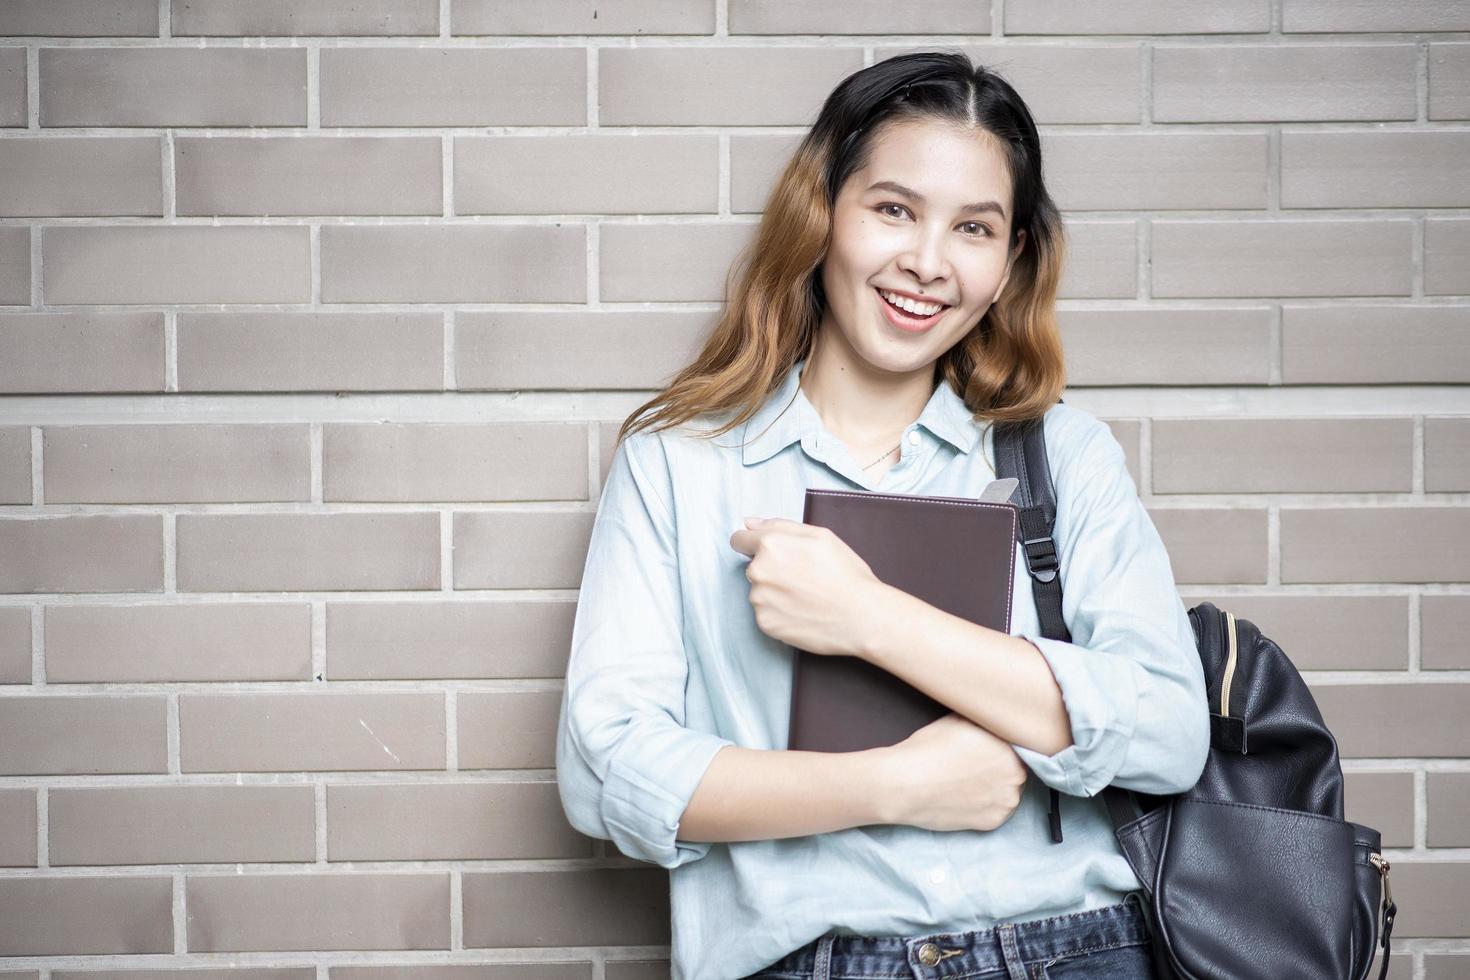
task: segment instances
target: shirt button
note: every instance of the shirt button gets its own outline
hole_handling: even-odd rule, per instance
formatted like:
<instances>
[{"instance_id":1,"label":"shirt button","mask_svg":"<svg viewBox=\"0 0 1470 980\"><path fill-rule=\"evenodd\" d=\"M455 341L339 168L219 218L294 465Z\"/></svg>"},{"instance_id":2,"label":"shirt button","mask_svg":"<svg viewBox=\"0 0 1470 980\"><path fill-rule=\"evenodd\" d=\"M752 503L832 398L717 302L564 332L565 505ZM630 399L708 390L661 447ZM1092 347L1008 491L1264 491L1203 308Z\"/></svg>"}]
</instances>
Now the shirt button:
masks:
<instances>
[{"instance_id":1,"label":"shirt button","mask_svg":"<svg viewBox=\"0 0 1470 980\"><path fill-rule=\"evenodd\" d=\"M930 875L931 882L937 884L942 883L946 878L946 872L942 867L937 867L931 870Z\"/></svg>"},{"instance_id":2,"label":"shirt button","mask_svg":"<svg viewBox=\"0 0 1470 980\"><path fill-rule=\"evenodd\" d=\"M910 445L917 446L920 441L920 434L915 430L911 430L908 435L908 441Z\"/></svg>"}]
</instances>

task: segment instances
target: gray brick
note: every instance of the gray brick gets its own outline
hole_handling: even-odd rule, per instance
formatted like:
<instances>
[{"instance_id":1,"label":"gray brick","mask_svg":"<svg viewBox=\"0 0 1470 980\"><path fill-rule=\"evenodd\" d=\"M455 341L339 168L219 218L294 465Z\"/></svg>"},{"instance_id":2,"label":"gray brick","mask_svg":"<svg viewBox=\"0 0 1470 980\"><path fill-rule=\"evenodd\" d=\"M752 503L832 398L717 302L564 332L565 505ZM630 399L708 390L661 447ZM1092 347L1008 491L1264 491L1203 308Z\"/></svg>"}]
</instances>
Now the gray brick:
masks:
<instances>
[{"instance_id":1,"label":"gray brick","mask_svg":"<svg viewBox=\"0 0 1470 980\"><path fill-rule=\"evenodd\" d=\"M80 313L0 314L0 392L25 393L163 391L165 382L164 317L159 313Z\"/></svg>"},{"instance_id":2,"label":"gray brick","mask_svg":"<svg viewBox=\"0 0 1470 980\"><path fill-rule=\"evenodd\" d=\"M1186 221L1157 220L1152 223L1152 292L1155 297L1228 297L1408 295L1411 290L1413 222L1405 219L1319 220L1312 221L1235 219Z\"/></svg>"},{"instance_id":3,"label":"gray brick","mask_svg":"<svg viewBox=\"0 0 1470 980\"><path fill-rule=\"evenodd\" d=\"M1417 53L1414 45L1360 45L1336 43L1332 44L1218 45L1158 45L1153 52L1153 119L1162 122L1415 119L1417 109L1416 83Z\"/></svg>"},{"instance_id":4,"label":"gray brick","mask_svg":"<svg viewBox=\"0 0 1470 980\"><path fill-rule=\"evenodd\" d=\"M1421 666L1426 670L1470 670L1470 648L1464 641L1465 636L1470 634L1470 595L1423 595L1421 599Z\"/></svg>"},{"instance_id":5,"label":"gray brick","mask_svg":"<svg viewBox=\"0 0 1470 980\"><path fill-rule=\"evenodd\" d=\"M168 876L103 877L90 876L0 878L0 956L172 953L173 947L172 906L172 879Z\"/></svg>"},{"instance_id":6,"label":"gray brick","mask_svg":"<svg viewBox=\"0 0 1470 980\"><path fill-rule=\"evenodd\" d=\"M1150 510L1149 515L1166 546L1177 583L1265 584L1266 580L1268 551L1267 512L1264 508L1246 507L1212 507L1208 508L1167 508Z\"/></svg>"},{"instance_id":7,"label":"gray brick","mask_svg":"<svg viewBox=\"0 0 1470 980\"><path fill-rule=\"evenodd\" d=\"M343 513L261 514L180 514L175 521L179 591L288 591L440 589L439 516L437 512L411 513Z\"/></svg>"},{"instance_id":8,"label":"gray brick","mask_svg":"<svg viewBox=\"0 0 1470 980\"><path fill-rule=\"evenodd\" d=\"M315 861L314 794L311 786L156 786L53 788L48 793L50 862L52 866Z\"/></svg>"},{"instance_id":9,"label":"gray brick","mask_svg":"<svg viewBox=\"0 0 1470 980\"><path fill-rule=\"evenodd\" d=\"M157 37L159 33L158 3L154 0L9 0L0 7L0 36L125 37Z\"/></svg>"},{"instance_id":10,"label":"gray brick","mask_svg":"<svg viewBox=\"0 0 1470 980\"><path fill-rule=\"evenodd\" d=\"M622 419L601 422L598 426L599 450L599 488L604 487L617 444L617 435L621 428Z\"/></svg>"},{"instance_id":11,"label":"gray brick","mask_svg":"<svg viewBox=\"0 0 1470 980\"><path fill-rule=\"evenodd\" d=\"M181 313L177 319L179 391L443 390L444 332L442 315L430 313Z\"/></svg>"},{"instance_id":12,"label":"gray brick","mask_svg":"<svg viewBox=\"0 0 1470 980\"><path fill-rule=\"evenodd\" d=\"M31 609L25 606L0 606L0 684L29 684L31 680Z\"/></svg>"},{"instance_id":13,"label":"gray brick","mask_svg":"<svg viewBox=\"0 0 1470 980\"><path fill-rule=\"evenodd\" d=\"M27 125L27 88L26 49L18 46L0 47L0 127L23 127Z\"/></svg>"},{"instance_id":14,"label":"gray brick","mask_svg":"<svg viewBox=\"0 0 1470 980\"><path fill-rule=\"evenodd\" d=\"M1221 596L1197 591L1185 597L1187 607L1207 600L1256 625L1266 635L1279 644L1300 670L1406 670L1409 664L1409 599L1402 595L1337 596L1287 594L1283 595L1258 594Z\"/></svg>"},{"instance_id":15,"label":"gray brick","mask_svg":"<svg viewBox=\"0 0 1470 980\"><path fill-rule=\"evenodd\" d=\"M1371 506L1363 507L1280 508L1281 578L1282 583L1305 582L1433 583L1470 581L1470 508L1449 506Z\"/></svg>"},{"instance_id":16,"label":"gray brick","mask_svg":"<svg viewBox=\"0 0 1470 980\"><path fill-rule=\"evenodd\" d=\"M535 5L507 4L499 0L451 0L451 32L456 35L710 35L715 31L715 0L642 0L638 3L612 6L588 3L584 0L539 0Z\"/></svg>"},{"instance_id":17,"label":"gray brick","mask_svg":"<svg viewBox=\"0 0 1470 980\"><path fill-rule=\"evenodd\" d=\"M509 599L505 600L436 602L329 602L326 606L327 677L332 680L491 678L563 678L575 611L574 599Z\"/></svg>"},{"instance_id":18,"label":"gray brick","mask_svg":"<svg viewBox=\"0 0 1470 980\"><path fill-rule=\"evenodd\" d=\"M28 306L31 302L30 228L22 226L0 227L0 305Z\"/></svg>"},{"instance_id":19,"label":"gray brick","mask_svg":"<svg viewBox=\"0 0 1470 980\"><path fill-rule=\"evenodd\" d=\"M753 238L756 225L748 222L711 222L707 223L629 224L603 223L600 228L600 294L603 301L724 301L726 278L732 263ZM678 275L667 274L670 269L678 269Z\"/></svg>"},{"instance_id":20,"label":"gray brick","mask_svg":"<svg viewBox=\"0 0 1470 980\"><path fill-rule=\"evenodd\" d=\"M555 736L561 699L559 691L547 691L462 691L457 698L459 764L462 769L498 769L555 768Z\"/></svg>"},{"instance_id":21,"label":"gray brick","mask_svg":"<svg viewBox=\"0 0 1470 980\"><path fill-rule=\"evenodd\" d=\"M441 769L446 765L444 695L436 691L371 693L356 691L336 693L201 694L186 693L179 695L180 761L183 772L238 772L371 771Z\"/></svg>"},{"instance_id":22,"label":"gray brick","mask_svg":"<svg viewBox=\"0 0 1470 980\"><path fill-rule=\"evenodd\" d=\"M714 323L708 313L664 312L602 312L459 313L456 318L456 377L458 390L487 389L503 390L654 389L662 386L696 356Z\"/></svg>"},{"instance_id":23,"label":"gray brick","mask_svg":"<svg viewBox=\"0 0 1470 980\"><path fill-rule=\"evenodd\" d=\"M450 949L450 880L448 874L315 873L311 874L190 875L185 879L186 905L189 909L188 952L437 949Z\"/></svg>"},{"instance_id":24,"label":"gray brick","mask_svg":"<svg viewBox=\"0 0 1470 980\"><path fill-rule=\"evenodd\" d=\"M1437 954L1430 953L1424 956L1424 980L1463 980L1470 975L1470 956L1455 953ZM1406 971L1403 976L1406 980L1413 975ZM1393 960L1395 966L1400 965L1400 960ZM1390 969L1390 977L1394 971ZM1411 966L1413 961L1407 961Z\"/></svg>"},{"instance_id":25,"label":"gray brick","mask_svg":"<svg viewBox=\"0 0 1470 980\"><path fill-rule=\"evenodd\" d=\"M0 185L0 213L9 216L90 216L127 215L157 216L162 214L162 164L159 140L155 137L61 138L12 139L0 141L0 169L7 177Z\"/></svg>"},{"instance_id":26,"label":"gray brick","mask_svg":"<svg viewBox=\"0 0 1470 980\"><path fill-rule=\"evenodd\" d=\"M163 555L162 522L160 515L114 514L0 519L0 593L79 592L125 592L160 591L163 586Z\"/></svg>"},{"instance_id":27,"label":"gray brick","mask_svg":"<svg viewBox=\"0 0 1470 980\"><path fill-rule=\"evenodd\" d=\"M1042 132L1048 189L1060 208L1064 210L1144 210L1266 207L1267 140L1265 134L1097 133L1067 133L1049 129Z\"/></svg>"},{"instance_id":28,"label":"gray brick","mask_svg":"<svg viewBox=\"0 0 1470 980\"><path fill-rule=\"evenodd\" d=\"M1282 379L1285 384L1318 383L1452 383L1470 381L1470 307L1442 305L1406 306L1296 306L1288 304L1283 307L1282 340Z\"/></svg>"},{"instance_id":29,"label":"gray brick","mask_svg":"<svg viewBox=\"0 0 1470 980\"><path fill-rule=\"evenodd\" d=\"M1280 418L1272 419L1160 419L1153 423L1153 491L1157 493L1408 493L1412 491L1413 449L1413 420L1406 418Z\"/></svg>"},{"instance_id":30,"label":"gray brick","mask_svg":"<svg viewBox=\"0 0 1470 980\"><path fill-rule=\"evenodd\" d=\"M31 474L31 429L26 426L0 426L0 504L30 504L33 498Z\"/></svg>"},{"instance_id":31,"label":"gray brick","mask_svg":"<svg viewBox=\"0 0 1470 980\"><path fill-rule=\"evenodd\" d=\"M324 226L321 231L322 298L326 302L586 302L586 250L584 225L476 225Z\"/></svg>"},{"instance_id":32,"label":"gray brick","mask_svg":"<svg viewBox=\"0 0 1470 980\"><path fill-rule=\"evenodd\" d=\"M1066 225L1069 249L1058 295L1062 298L1131 298L1137 296L1137 224L1131 221L1068 221Z\"/></svg>"},{"instance_id":33,"label":"gray brick","mask_svg":"<svg viewBox=\"0 0 1470 980\"><path fill-rule=\"evenodd\" d=\"M1180 0L1164 5L1137 0L1098 4L1076 0L1008 0L1005 10L1005 34L1075 35L1080 34L1193 34L1266 32L1270 26L1270 10L1268 0L1222 4L1204 0Z\"/></svg>"},{"instance_id":34,"label":"gray brick","mask_svg":"<svg viewBox=\"0 0 1470 980\"><path fill-rule=\"evenodd\" d=\"M151 503L164 502L219 503L262 501L306 502L311 499L310 428L304 424L172 424L48 426L43 429L44 486L46 503Z\"/></svg>"},{"instance_id":35,"label":"gray brick","mask_svg":"<svg viewBox=\"0 0 1470 980\"><path fill-rule=\"evenodd\" d=\"M614 135L527 136L454 139L454 207L457 214L595 213L599 214L714 213L718 205L718 139L712 136Z\"/></svg>"},{"instance_id":36,"label":"gray brick","mask_svg":"<svg viewBox=\"0 0 1470 980\"><path fill-rule=\"evenodd\" d=\"M95 694L84 696L26 696L0 697L0 773L7 776L81 774L160 773L167 772L166 699L162 696L115 696ZM0 924L8 918L3 911L4 901L0 899ZM0 938L0 952L4 952L5 942Z\"/></svg>"},{"instance_id":37,"label":"gray brick","mask_svg":"<svg viewBox=\"0 0 1470 980\"><path fill-rule=\"evenodd\" d=\"M314 980L316 974L315 967L291 968L218 968L139 970L117 970L113 971L83 970L74 971L52 970L51 977L55 980Z\"/></svg>"},{"instance_id":38,"label":"gray brick","mask_svg":"<svg viewBox=\"0 0 1470 980\"><path fill-rule=\"evenodd\" d=\"M311 680L311 610L307 603L213 603L108 605L85 604L48 605L45 610L46 679L48 683L123 683Z\"/></svg>"},{"instance_id":39,"label":"gray brick","mask_svg":"<svg viewBox=\"0 0 1470 980\"><path fill-rule=\"evenodd\" d=\"M176 196L179 215L439 215L443 212L441 141L437 138L318 137L179 138L175 142Z\"/></svg>"},{"instance_id":40,"label":"gray brick","mask_svg":"<svg viewBox=\"0 0 1470 980\"><path fill-rule=\"evenodd\" d=\"M897 5L881 0L850 0L819 2L791 3L780 0L728 0L728 30L731 35L773 35L796 34L848 35L957 34L988 34L991 30L990 10L987 6L963 0L936 0L920 5Z\"/></svg>"},{"instance_id":41,"label":"gray brick","mask_svg":"<svg viewBox=\"0 0 1470 980\"><path fill-rule=\"evenodd\" d=\"M37 811L36 794L32 789L0 789L0 826L6 827L6 833L0 836L0 867L37 867Z\"/></svg>"},{"instance_id":42,"label":"gray brick","mask_svg":"<svg viewBox=\"0 0 1470 980\"><path fill-rule=\"evenodd\" d=\"M1082 385L1150 385L1230 384L1267 385L1275 342L1271 338L1271 313L1267 308L1192 309L1129 307L1120 309L1060 309L1059 314L1070 383Z\"/></svg>"},{"instance_id":43,"label":"gray brick","mask_svg":"<svg viewBox=\"0 0 1470 980\"><path fill-rule=\"evenodd\" d=\"M298 126L306 124L306 52L304 48L93 48L71 47L40 49L41 126Z\"/></svg>"},{"instance_id":44,"label":"gray brick","mask_svg":"<svg viewBox=\"0 0 1470 980\"><path fill-rule=\"evenodd\" d=\"M486 424L378 423L324 425L322 433L323 499L329 501L420 501L587 500L587 429L583 423L539 422Z\"/></svg>"},{"instance_id":45,"label":"gray brick","mask_svg":"<svg viewBox=\"0 0 1470 980\"><path fill-rule=\"evenodd\" d=\"M465 871L462 878L465 948L655 945L668 945L671 938L667 873L656 867L639 867L482 873Z\"/></svg>"},{"instance_id":46,"label":"gray brick","mask_svg":"<svg viewBox=\"0 0 1470 980\"><path fill-rule=\"evenodd\" d=\"M1427 777L1427 844L1431 847L1470 847L1470 824L1465 819L1470 810L1470 773L1430 772Z\"/></svg>"},{"instance_id":47,"label":"gray brick","mask_svg":"<svg viewBox=\"0 0 1470 980\"><path fill-rule=\"evenodd\" d=\"M1351 207L1470 207L1470 183L1460 175L1461 162L1470 157L1470 132L1439 131L1325 132L1283 132L1281 151L1282 182L1281 199L1282 207L1301 208Z\"/></svg>"},{"instance_id":48,"label":"gray brick","mask_svg":"<svg viewBox=\"0 0 1470 980\"><path fill-rule=\"evenodd\" d=\"M1408 3L1384 4L1375 0L1283 0L1282 15L1282 30L1287 33L1306 32L1335 33L1364 32L1450 31L1470 31L1470 9L1460 0L1418 0Z\"/></svg>"},{"instance_id":49,"label":"gray brick","mask_svg":"<svg viewBox=\"0 0 1470 980\"><path fill-rule=\"evenodd\" d=\"M172 34L176 36L197 35L227 36L380 35L438 35L438 0L179 0L172 5Z\"/></svg>"},{"instance_id":50,"label":"gray brick","mask_svg":"<svg viewBox=\"0 0 1470 980\"><path fill-rule=\"evenodd\" d=\"M455 513L454 520L454 580L456 588L495 589L551 589L579 587L594 516L589 510L503 510Z\"/></svg>"},{"instance_id":51,"label":"gray brick","mask_svg":"<svg viewBox=\"0 0 1470 980\"><path fill-rule=\"evenodd\" d=\"M1425 473L1424 488L1427 492L1449 492L1470 490L1470 418L1462 417L1428 418L1424 422Z\"/></svg>"},{"instance_id":52,"label":"gray brick","mask_svg":"<svg viewBox=\"0 0 1470 980\"><path fill-rule=\"evenodd\" d=\"M1351 772L1345 774L1345 819L1380 830L1382 847L1412 847L1414 842L1414 775L1408 772L1385 772L1381 773Z\"/></svg>"},{"instance_id":53,"label":"gray brick","mask_svg":"<svg viewBox=\"0 0 1470 980\"><path fill-rule=\"evenodd\" d=\"M1463 910L1470 902L1470 864L1462 860L1431 864L1416 857L1411 859L1401 857L1392 861L1391 877L1395 900L1400 910L1409 910L1394 922L1393 938L1461 937L1465 931ZM1431 973L1426 969L1426 980L1455 979L1457 974ZM1449 966L1444 959L1426 956L1426 967L1435 959L1439 959L1438 968ZM1398 962L1402 954L1393 955L1392 962Z\"/></svg>"},{"instance_id":54,"label":"gray brick","mask_svg":"<svg viewBox=\"0 0 1470 980\"><path fill-rule=\"evenodd\" d=\"M583 961L546 960L526 962L499 960L496 965L452 965L406 964L402 966L333 966L329 972L330 980L484 980L488 977L498 980L504 975L513 976L515 980L593 980L592 963ZM668 959L661 961L662 973L640 973L636 975L618 972L619 962L609 958L606 962L605 980L658 980L671 974ZM631 962L635 967L645 966L648 960L622 961L624 966Z\"/></svg>"},{"instance_id":55,"label":"gray brick","mask_svg":"<svg viewBox=\"0 0 1470 980\"><path fill-rule=\"evenodd\" d=\"M45 228L42 240L43 296L49 304L272 303L308 302L311 298L310 229L304 226L228 226L90 227L76 226Z\"/></svg>"},{"instance_id":56,"label":"gray brick","mask_svg":"<svg viewBox=\"0 0 1470 980\"><path fill-rule=\"evenodd\" d=\"M1426 294L1470 294L1470 219L1430 218L1425 221L1424 240L1424 286Z\"/></svg>"},{"instance_id":57,"label":"gray brick","mask_svg":"<svg viewBox=\"0 0 1470 980\"><path fill-rule=\"evenodd\" d=\"M732 134L729 138L730 152L730 164L731 208L734 213L755 213L763 210L781 172L795 152L801 139L801 134L772 136Z\"/></svg>"},{"instance_id":58,"label":"gray brick","mask_svg":"<svg viewBox=\"0 0 1470 980\"><path fill-rule=\"evenodd\" d=\"M461 126L582 125L586 123L586 54L580 47L528 48L324 48L321 54L321 121L323 126Z\"/></svg>"},{"instance_id":59,"label":"gray brick","mask_svg":"<svg viewBox=\"0 0 1470 980\"><path fill-rule=\"evenodd\" d=\"M555 780L477 784L331 785L327 791L328 861L440 860L476 860L591 857L591 842L570 827L562 809Z\"/></svg>"},{"instance_id":60,"label":"gray brick","mask_svg":"<svg viewBox=\"0 0 1470 980\"><path fill-rule=\"evenodd\" d=\"M1142 73L1140 50L1137 43L1096 44L1071 42L1065 45L1001 44L966 45L961 48L977 63L1001 75L1022 94L1037 123L1137 123L1142 113L1140 94ZM879 60L913 50L930 50L931 45L875 48L875 58Z\"/></svg>"},{"instance_id":61,"label":"gray brick","mask_svg":"<svg viewBox=\"0 0 1470 980\"><path fill-rule=\"evenodd\" d=\"M1460 719L1470 707L1470 685L1449 683L1342 684L1312 684L1312 693L1345 758L1380 758L1459 757L1470 755L1470 727L1453 724L1425 724L1425 719Z\"/></svg>"},{"instance_id":62,"label":"gray brick","mask_svg":"<svg viewBox=\"0 0 1470 980\"><path fill-rule=\"evenodd\" d=\"M1470 119L1470 43L1438 43L1429 45L1429 95L1428 118L1434 120Z\"/></svg>"},{"instance_id":63,"label":"gray brick","mask_svg":"<svg viewBox=\"0 0 1470 980\"><path fill-rule=\"evenodd\" d=\"M823 99L842 78L862 67L862 50L856 46L782 46L734 47L604 47L599 52L599 121L604 126L656 125L809 125ZM699 85L669 85L669 79L700 78Z\"/></svg>"}]
</instances>

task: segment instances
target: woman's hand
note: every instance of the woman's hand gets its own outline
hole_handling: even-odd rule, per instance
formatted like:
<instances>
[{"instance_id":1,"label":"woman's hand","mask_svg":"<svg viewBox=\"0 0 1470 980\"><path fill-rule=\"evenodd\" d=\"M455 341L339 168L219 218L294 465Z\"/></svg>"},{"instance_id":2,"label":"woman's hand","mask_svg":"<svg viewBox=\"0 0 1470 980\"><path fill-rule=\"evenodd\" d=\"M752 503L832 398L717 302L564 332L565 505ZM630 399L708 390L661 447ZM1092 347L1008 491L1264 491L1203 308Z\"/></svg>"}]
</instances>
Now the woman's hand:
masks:
<instances>
[{"instance_id":1,"label":"woman's hand","mask_svg":"<svg viewBox=\"0 0 1470 980\"><path fill-rule=\"evenodd\" d=\"M752 558L745 571L750 584L749 596L758 627L774 639L816 654L860 656L874 616L880 615L890 588L876 577L866 562L828 528L777 518L747 518L747 528L736 531L729 540L733 549Z\"/></svg>"},{"instance_id":2,"label":"woman's hand","mask_svg":"<svg viewBox=\"0 0 1470 980\"><path fill-rule=\"evenodd\" d=\"M1019 805L1029 772L1009 743L955 712L950 712L893 745L875 750L885 763L877 788L887 823L910 825L933 831L992 830L1004 824Z\"/></svg>"}]
</instances>

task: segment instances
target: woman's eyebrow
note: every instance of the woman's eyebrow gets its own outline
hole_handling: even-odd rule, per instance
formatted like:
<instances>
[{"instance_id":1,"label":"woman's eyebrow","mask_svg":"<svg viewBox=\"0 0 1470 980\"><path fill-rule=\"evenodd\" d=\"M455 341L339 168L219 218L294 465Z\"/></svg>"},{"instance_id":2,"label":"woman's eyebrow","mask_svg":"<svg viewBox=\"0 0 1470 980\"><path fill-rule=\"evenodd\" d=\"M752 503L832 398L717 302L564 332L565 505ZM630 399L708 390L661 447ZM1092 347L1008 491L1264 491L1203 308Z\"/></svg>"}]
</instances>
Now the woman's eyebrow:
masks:
<instances>
[{"instance_id":1,"label":"woman's eyebrow","mask_svg":"<svg viewBox=\"0 0 1470 980\"><path fill-rule=\"evenodd\" d=\"M881 180L872 184L867 190L885 190L908 198L920 204L926 203L926 199L920 193L894 181L888 180ZM991 200L966 205L961 209L963 213L984 212L994 212L1004 220L1005 216L1004 209L997 201Z\"/></svg>"}]
</instances>

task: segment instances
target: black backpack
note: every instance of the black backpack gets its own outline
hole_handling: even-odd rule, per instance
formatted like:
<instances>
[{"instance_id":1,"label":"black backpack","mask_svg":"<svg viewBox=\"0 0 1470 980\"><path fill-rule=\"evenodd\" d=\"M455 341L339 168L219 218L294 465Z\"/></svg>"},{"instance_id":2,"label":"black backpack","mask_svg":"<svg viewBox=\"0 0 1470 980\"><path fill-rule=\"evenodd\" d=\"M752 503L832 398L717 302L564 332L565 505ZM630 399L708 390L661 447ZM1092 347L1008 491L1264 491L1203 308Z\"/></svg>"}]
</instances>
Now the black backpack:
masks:
<instances>
[{"instance_id":1,"label":"black backpack","mask_svg":"<svg viewBox=\"0 0 1470 980\"><path fill-rule=\"evenodd\" d=\"M1386 977L1395 912L1378 830L1343 820L1343 779L1336 745L1306 685L1285 653L1253 624L1205 601L1187 611L1204 669L1211 719L1211 752L1195 787L1179 795L1153 796L1111 786L1102 791L1120 847L1145 889L1156 971L1162 980L1329 978L1360 980L1369 972L1380 931L1383 954L1379 980ZM1041 419L1020 423L1000 422L993 429L998 478L1014 477L1022 543L1044 636L1071 642L1063 619L1058 557L1052 535L1056 508ZM1062 841L1058 792L1051 790L1049 816L1053 841Z\"/></svg>"}]
</instances>

